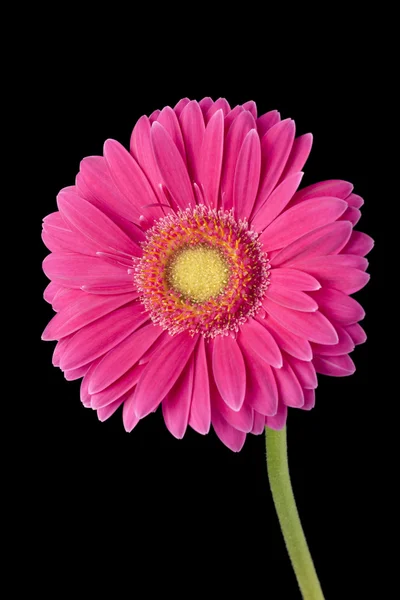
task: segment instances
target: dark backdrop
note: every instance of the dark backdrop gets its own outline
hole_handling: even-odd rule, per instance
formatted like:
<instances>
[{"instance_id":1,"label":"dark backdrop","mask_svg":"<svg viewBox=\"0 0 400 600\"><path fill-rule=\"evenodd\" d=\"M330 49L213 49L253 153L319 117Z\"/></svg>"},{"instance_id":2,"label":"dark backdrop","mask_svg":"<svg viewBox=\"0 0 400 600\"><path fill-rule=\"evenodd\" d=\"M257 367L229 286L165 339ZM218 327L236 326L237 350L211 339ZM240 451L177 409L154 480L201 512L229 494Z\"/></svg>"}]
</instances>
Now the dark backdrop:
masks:
<instances>
[{"instance_id":1,"label":"dark backdrop","mask_svg":"<svg viewBox=\"0 0 400 600\"><path fill-rule=\"evenodd\" d=\"M115 138L126 146L136 119L166 105L173 105L182 97L225 96L232 105L254 99L261 114L276 107L283 117L295 118L298 134L313 132L314 144L302 185L333 177L353 181L356 192L366 200L358 227L379 241L382 234L379 218L380 200L373 189L374 158L371 152L373 129L378 110L370 93L371 79L365 75L365 59L356 51L339 66L334 58L322 67L311 56L300 71L287 66L281 75L261 63L250 68L243 60L230 72L197 63L193 70L162 61L162 49L153 71L133 59L130 70L116 71L104 56L59 57L48 50L41 57L32 94L35 101L35 143L30 159L37 162L38 181L34 184L35 274L35 336L38 341L31 365L34 372L35 396L31 472L37 531L46 549L42 575L50 570L55 582L81 589L81 571L89 585L122 580L136 597L152 597L153 586L163 584L166 593L215 594L221 589L223 597L246 590L245 597L300 598L280 532L269 490L265 464L264 436L249 436L242 451L237 455L225 448L212 431L206 438L189 430L182 441L175 440L164 426L160 412L144 419L130 435L124 432L120 412L103 424L79 402L79 382L69 382L50 364L54 343L39 342L41 332L52 315L51 307L41 299L47 282L40 265L47 252L40 239L40 219L57 208L55 198L60 188L73 184L82 157L101 153L104 139ZM379 297L384 283L382 243L369 254L371 282L356 296L366 309L367 343L353 352L357 370L352 377L337 379L320 376L315 409L309 413L291 409L288 420L288 438L291 475L299 509L313 557L327 598L353 598L366 578L364 556L369 555L373 485L371 479L371 425L376 406L383 355L380 348ZM51 587L44 574L41 585Z\"/></svg>"}]
</instances>

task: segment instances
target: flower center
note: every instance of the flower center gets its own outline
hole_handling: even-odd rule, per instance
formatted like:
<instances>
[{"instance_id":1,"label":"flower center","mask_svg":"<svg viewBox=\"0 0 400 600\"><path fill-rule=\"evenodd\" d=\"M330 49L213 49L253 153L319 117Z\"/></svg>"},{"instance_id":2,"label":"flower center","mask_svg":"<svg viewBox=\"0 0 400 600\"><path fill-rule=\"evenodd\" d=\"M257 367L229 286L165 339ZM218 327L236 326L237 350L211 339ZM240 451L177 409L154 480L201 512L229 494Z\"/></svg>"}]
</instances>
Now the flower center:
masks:
<instances>
[{"instance_id":1,"label":"flower center","mask_svg":"<svg viewBox=\"0 0 400 600\"><path fill-rule=\"evenodd\" d=\"M150 313L153 322L168 330L171 335L187 330L192 334L200 332L205 338L237 331L243 323L259 311L269 280L269 261L258 240L258 234L248 228L247 220L236 222L231 211L210 209L202 204L159 219L146 233L142 257L134 259L134 279L143 304Z\"/></svg>"},{"instance_id":2,"label":"flower center","mask_svg":"<svg viewBox=\"0 0 400 600\"><path fill-rule=\"evenodd\" d=\"M207 244L200 244L193 247L189 246L185 246L174 254L167 265L166 270L166 280L168 285L183 296L186 300L195 303L201 303L216 297L223 292L229 278L229 266L221 251Z\"/></svg>"}]
</instances>

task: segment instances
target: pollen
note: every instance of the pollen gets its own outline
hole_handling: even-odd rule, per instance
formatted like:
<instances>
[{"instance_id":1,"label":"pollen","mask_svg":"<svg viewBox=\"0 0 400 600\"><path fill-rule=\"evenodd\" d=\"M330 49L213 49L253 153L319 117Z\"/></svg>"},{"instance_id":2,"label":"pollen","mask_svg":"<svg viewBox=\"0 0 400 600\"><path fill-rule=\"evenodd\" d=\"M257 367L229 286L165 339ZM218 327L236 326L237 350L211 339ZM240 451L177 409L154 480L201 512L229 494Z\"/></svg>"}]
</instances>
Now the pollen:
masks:
<instances>
[{"instance_id":1,"label":"pollen","mask_svg":"<svg viewBox=\"0 0 400 600\"><path fill-rule=\"evenodd\" d=\"M232 211L211 209L199 203L196 207L169 214L155 222L154 226L146 231L146 239L142 245L142 256L134 259L133 277L135 285L145 309L149 311L151 320L173 335L186 330L192 335L198 333L206 338L237 333L242 325L259 311L269 282L269 260L258 239L258 233L249 228L247 220L235 221Z\"/></svg>"},{"instance_id":2,"label":"pollen","mask_svg":"<svg viewBox=\"0 0 400 600\"><path fill-rule=\"evenodd\" d=\"M185 246L171 257L166 269L167 284L178 292L189 301L196 303L201 303L218 296L222 293L229 280L229 266L226 260L220 251L207 244L200 244L194 247Z\"/></svg>"}]
</instances>

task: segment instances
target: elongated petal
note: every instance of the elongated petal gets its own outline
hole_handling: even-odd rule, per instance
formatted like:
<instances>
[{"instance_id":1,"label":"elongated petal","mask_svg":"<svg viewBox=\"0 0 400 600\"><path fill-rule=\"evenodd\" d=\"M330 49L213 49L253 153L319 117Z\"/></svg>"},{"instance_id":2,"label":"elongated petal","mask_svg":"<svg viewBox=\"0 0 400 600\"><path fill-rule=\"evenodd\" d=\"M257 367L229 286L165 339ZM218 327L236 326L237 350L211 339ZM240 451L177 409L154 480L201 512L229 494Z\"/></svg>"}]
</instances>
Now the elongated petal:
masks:
<instances>
[{"instance_id":1,"label":"elongated petal","mask_svg":"<svg viewBox=\"0 0 400 600\"><path fill-rule=\"evenodd\" d=\"M251 433L255 435L260 435L264 432L265 426L265 416L260 413L254 410L254 414L253 419L254 419L253 426Z\"/></svg>"},{"instance_id":2,"label":"elongated petal","mask_svg":"<svg viewBox=\"0 0 400 600\"><path fill-rule=\"evenodd\" d=\"M259 183L261 160L261 150L259 137L255 129L251 129L246 136L242 145L238 158L235 171L233 194L233 204L237 219L241 219L250 216L256 196Z\"/></svg>"},{"instance_id":3,"label":"elongated petal","mask_svg":"<svg viewBox=\"0 0 400 600\"><path fill-rule=\"evenodd\" d=\"M264 114L259 117L256 122L258 132L261 139L266 134L268 130L280 121L280 113L276 110L272 110Z\"/></svg>"},{"instance_id":4,"label":"elongated petal","mask_svg":"<svg viewBox=\"0 0 400 600\"><path fill-rule=\"evenodd\" d=\"M363 207L364 202L363 198L356 194L352 193L345 198L347 203L351 206L355 208L361 208L362 205Z\"/></svg>"},{"instance_id":5,"label":"elongated petal","mask_svg":"<svg viewBox=\"0 0 400 600\"><path fill-rule=\"evenodd\" d=\"M218 410L214 409L212 412L212 424L216 434L223 443L225 445L231 450L235 452L239 452L242 448L244 444L246 437L246 433L239 431L227 423Z\"/></svg>"},{"instance_id":6,"label":"elongated petal","mask_svg":"<svg viewBox=\"0 0 400 600\"><path fill-rule=\"evenodd\" d=\"M345 327L346 332L350 335L355 345L357 345L361 344L365 342L367 338L367 336L365 332L361 326L357 323L355 323Z\"/></svg>"},{"instance_id":7,"label":"elongated petal","mask_svg":"<svg viewBox=\"0 0 400 600\"><path fill-rule=\"evenodd\" d=\"M107 406L118 399L127 394L134 394L134 389L142 374L145 367L137 364L137 365L128 371L115 382L105 389L98 393L91 396L91 407L95 409L101 408ZM129 404L131 403L131 399L129 397Z\"/></svg>"},{"instance_id":8,"label":"elongated petal","mask_svg":"<svg viewBox=\"0 0 400 600\"><path fill-rule=\"evenodd\" d=\"M347 331L343 328L335 324L335 328L338 334L339 340L337 344L328 346L317 344L312 344L313 351L314 355L329 356L338 356L349 353L353 351L355 347L355 345L351 337Z\"/></svg>"},{"instance_id":9,"label":"elongated petal","mask_svg":"<svg viewBox=\"0 0 400 600\"><path fill-rule=\"evenodd\" d=\"M340 218L340 220L345 220L351 222L353 226L354 227L357 223L361 217L361 211L357 209L352 207L348 207L347 209Z\"/></svg>"},{"instance_id":10,"label":"elongated petal","mask_svg":"<svg viewBox=\"0 0 400 600\"><path fill-rule=\"evenodd\" d=\"M342 199L346 199L353 189L353 185L348 182L340 180L326 180L306 187L296 193L293 199L293 204L314 198L323 197L334 197Z\"/></svg>"},{"instance_id":11,"label":"elongated petal","mask_svg":"<svg viewBox=\"0 0 400 600\"><path fill-rule=\"evenodd\" d=\"M218 110L222 110L222 111L225 117L231 110L229 104L225 98L220 98L215 101L212 106L211 105L208 111L207 110L206 121L208 122Z\"/></svg>"},{"instance_id":12,"label":"elongated petal","mask_svg":"<svg viewBox=\"0 0 400 600\"><path fill-rule=\"evenodd\" d=\"M88 391L88 389L92 372L93 372L100 360L101 359L96 359L98 360L93 361L85 375L81 383L80 390L80 399L82 403L85 407L91 407L91 397Z\"/></svg>"},{"instance_id":13,"label":"elongated petal","mask_svg":"<svg viewBox=\"0 0 400 600\"><path fill-rule=\"evenodd\" d=\"M126 398L127 397L123 396L111 404L110 404L97 410L97 414L99 421L103 422L109 419L124 402Z\"/></svg>"},{"instance_id":14,"label":"elongated petal","mask_svg":"<svg viewBox=\"0 0 400 600\"><path fill-rule=\"evenodd\" d=\"M315 405L315 390L313 389L305 389L303 390L304 398L304 403L302 407L301 406L302 410L311 410Z\"/></svg>"},{"instance_id":15,"label":"elongated petal","mask_svg":"<svg viewBox=\"0 0 400 600\"><path fill-rule=\"evenodd\" d=\"M100 210L74 193L59 193L57 200L58 206L63 216L71 225L75 229L97 245L98 250L109 248L116 252L123 252L131 256L141 256L141 250L139 245L135 243L110 219Z\"/></svg>"},{"instance_id":16,"label":"elongated petal","mask_svg":"<svg viewBox=\"0 0 400 600\"><path fill-rule=\"evenodd\" d=\"M315 299L323 313L330 319L340 324L347 325L351 324L363 319L365 316L365 312L361 305L353 298L342 292L331 288L324 288L312 293L313 298Z\"/></svg>"},{"instance_id":17,"label":"elongated petal","mask_svg":"<svg viewBox=\"0 0 400 600\"><path fill-rule=\"evenodd\" d=\"M88 370L90 365L84 365L84 366L74 369L67 370L64 372L64 376L67 381L73 381L77 379L81 378L86 374Z\"/></svg>"},{"instance_id":18,"label":"elongated petal","mask_svg":"<svg viewBox=\"0 0 400 600\"><path fill-rule=\"evenodd\" d=\"M200 336L198 344L195 351L195 357L193 390L189 418L189 425L196 431L201 434L207 434L210 428L211 420L210 388L207 361L204 338Z\"/></svg>"},{"instance_id":19,"label":"elongated petal","mask_svg":"<svg viewBox=\"0 0 400 600\"><path fill-rule=\"evenodd\" d=\"M347 245L343 248L343 252L347 254L353 254L361 256L367 255L372 249L374 245L374 241L371 237L364 233L357 231L353 231Z\"/></svg>"},{"instance_id":20,"label":"elongated petal","mask_svg":"<svg viewBox=\"0 0 400 600\"><path fill-rule=\"evenodd\" d=\"M253 101L248 101L242 105L243 109L249 111L256 120L257 118L257 107L255 102Z\"/></svg>"},{"instance_id":21,"label":"elongated petal","mask_svg":"<svg viewBox=\"0 0 400 600\"><path fill-rule=\"evenodd\" d=\"M291 290L279 284L271 284L268 289L267 295L270 300L282 306L304 312L315 312L318 308L318 304L312 298L302 291Z\"/></svg>"},{"instance_id":22,"label":"elongated petal","mask_svg":"<svg viewBox=\"0 0 400 600\"><path fill-rule=\"evenodd\" d=\"M292 369L302 388L316 388L318 384L317 377L312 361L302 361L297 359L293 357L288 357L287 359ZM330 346L326 348L333 348Z\"/></svg>"},{"instance_id":23,"label":"elongated petal","mask_svg":"<svg viewBox=\"0 0 400 600\"><path fill-rule=\"evenodd\" d=\"M245 433L250 432L253 426L253 411L251 407L243 403L241 407L237 412L228 407L221 396L213 380L210 381L213 415L217 410L229 424L236 429Z\"/></svg>"},{"instance_id":24,"label":"elongated petal","mask_svg":"<svg viewBox=\"0 0 400 600\"><path fill-rule=\"evenodd\" d=\"M205 132L201 150L200 165L200 179L204 192L204 200L206 205L216 209L218 202L220 186L220 181L222 165L224 142L224 128L223 113L220 109L214 115L207 125Z\"/></svg>"},{"instance_id":25,"label":"elongated petal","mask_svg":"<svg viewBox=\"0 0 400 600\"><path fill-rule=\"evenodd\" d=\"M292 148L285 167L281 176L280 181L282 181L293 174L302 170L307 160L311 150L313 139L312 133L308 133L298 137L294 140Z\"/></svg>"},{"instance_id":26,"label":"elongated petal","mask_svg":"<svg viewBox=\"0 0 400 600\"><path fill-rule=\"evenodd\" d=\"M44 223L42 234L42 239L47 248L54 253L58 253L73 252L90 256L95 256L98 249L95 244L78 232L67 229L58 229Z\"/></svg>"},{"instance_id":27,"label":"elongated petal","mask_svg":"<svg viewBox=\"0 0 400 600\"><path fill-rule=\"evenodd\" d=\"M287 406L298 408L304 405L304 397L302 388L288 361L284 361L283 368L274 371L274 375L276 380L280 401L284 403Z\"/></svg>"},{"instance_id":28,"label":"elongated petal","mask_svg":"<svg viewBox=\"0 0 400 600\"><path fill-rule=\"evenodd\" d=\"M162 180L155 158L151 142L151 123L147 116L142 116L136 124L133 130L130 142L130 151L132 155L136 160L144 172L152 186L154 192L158 197L159 193L159 187L158 187Z\"/></svg>"},{"instance_id":29,"label":"elongated petal","mask_svg":"<svg viewBox=\"0 0 400 600\"><path fill-rule=\"evenodd\" d=\"M282 365L282 356L279 348L275 340L268 330L260 323L254 319L250 319L241 327L238 339L240 340L240 347L246 347L250 346L254 353L255 353L264 361L273 367L280 368Z\"/></svg>"},{"instance_id":30,"label":"elongated petal","mask_svg":"<svg viewBox=\"0 0 400 600\"><path fill-rule=\"evenodd\" d=\"M178 439L183 438L188 424L193 387L194 371L194 359L193 352L191 357L177 381L171 390L162 401L162 410L165 423L169 431Z\"/></svg>"},{"instance_id":31,"label":"elongated petal","mask_svg":"<svg viewBox=\"0 0 400 600\"><path fill-rule=\"evenodd\" d=\"M311 360L312 356L312 351L308 340L303 337L296 335L281 325L269 314L266 319L260 321L272 334L282 350L293 356L302 360Z\"/></svg>"},{"instance_id":32,"label":"elongated petal","mask_svg":"<svg viewBox=\"0 0 400 600\"><path fill-rule=\"evenodd\" d=\"M65 286L76 288L90 284L100 286L109 287L124 284L133 286L131 277L126 270L114 265L105 262L99 258L86 256L72 253L58 253L47 256L43 263L43 269L47 277Z\"/></svg>"},{"instance_id":33,"label":"elongated petal","mask_svg":"<svg viewBox=\"0 0 400 600\"><path fill-rule=\"evenodd\" d=\"M77 368L93 360L106 353L136 329L148 319L148 314L143 312L143 307L139 302L135 302L128 305L98 319L94 322L87 325L74 334L73 339L64 353L60 362L61 369L72 369Z\"/></svg>"},{"instance_id":34,"label":"elongated petal","mask_svg":"<svg viewBox=\"0 0 400 600\"><path fill-rule=\"evenodd\" d=\"M231 125L238 115L245 110L242 106L238 105L232 109L226 116L225 114L224 123L224 127L225 135L226 135Z\"/></svg>"},{"instance_id":35,"label":"elongated petal","mask_svg":"<svg viewBox=\"0 0 400 600\"><path fill-rule=\"evenodd\" d=\"M78 292L78 296L62 310L56 314L47 326L42 335L42 340L56 340L71 334L86 325L130 302L134 299L132 294L128 294L113 296L91 296L82 292ZM77 290L69 290L69 292L77 292ZM68 298L70 294L65 296Z\"/></svg>"},{"instance_id":36,"label":"elongated petal","mask_svg":"<svg viewBox=\"0 0 400 600\"><path fill-rule=\"evenodd\" d=\"M263 303L264 309L284 327L296 335L304 337L310 341L328 345L337 343L338 337L333 325L329 322L327 318L318 311L311 313L298 312L278 305L271 301L266 297Z\"/></svg>"},{"instance_id":37,"label":"elongated petal","mask_svg":"<svg viewBox=\"0 0 400 600\"><path fill-rule=\"evenodd\" d=\"M179 119L185 144L188 166L193 181L200 182L200 177L201 149L205 131L204 119L200 108L197 102L193 101L188 103L182 111Z\"/></svg>"},{"instance_id":38,"label":"elongated petal","mask_svg":"<svg viewBox=\"0 0 400 600\"><path fill-rule=\"evenodd\" d=\"M123 396L124 400L125 400L123 408L123 421L124 427L127 432L131 432L136 426L140 419L136 415L134 411L134 390L130 390L128 393Z\"/></svg>"},{"instance_id":39,"label":"elongated petal","mask_svg":"<svg viewBox=\"0 0 400 600\"><path fill-rule=\"evenodd\" d=\"M166 396L177 380L191 356L197 341L197 336L192 337L185 332L174 336L159 349L153 356L151 361L146 365L143 373L137 385L135 393L135 412L138 417L142 418L154 410Z\"/></svg>"},{"instance_id":40,"label":"elongated petal","mask_svg":"<svg viewBox=\"0 0 400 600\"><path fill-rule=\"evenodd\" d=\"M347 354L342 356L323 356L325 357L317 356L314 359L314 365L317 372L321 374L338 377L352 375L355 371L355 366L351 358Z\"/></svg>"},{"instance_id":41,"label":"elongated petal","mask_svg":"<svg viewBox=\"0 0 400 600\"><path fill-rule=\"evenodd\" d=\"M348 266L345 264L351 264L349 260L350 257L357 259L363 258L355 255L334 255L326 257L315 258L302 262L296 262L296 268L303 270L311 274L319 280L323 285L330 286L347 294L352 294L364 287L370 279L370 275L359 269Z\"/></svg>"},{"instance_id":42,"label":"elongated petal","mask_svg":"<svg viewBox=\"0 0 400 600\"><path fill-rule=\"evenodd\" d=\"M206 97L199 101L199 105L202 111L204 116L206 115L209 109L214 103L214 102L211 97Z\"/></svg>"},{"instance_id":43,"label":"elongated petal","mask_svg":"<svg viewBox=\"0 0 400 600\"><path fill-rule=\"evenodd\" d=\"M183 161L186 162L186 156L185 147L181 130L177 115L172 109L171 107L167 106L160 113L157 119L157 122L164 127L165 130L167 131L182 157Z\"/></svg>"},{"instance_id":44,"label":"elongated petal","mask_svg":"<svg viewBox=\"0 0 400 600\"><path fill-rule=\"evenodd\" d=\"M190 103L190 102L189 98L183 98L174 106L174 110L178 117L179 117L186 105Z\"/></svg>"},{"instance_id":45,"label":"elongated petal","mask_svg":"<svg viewBox=\"0 0 400 600\"><path fill-rule=\"evenodd\" d=\"M335 254L341 251L350 237L352 229L351 223L344 221L340 221L327 224L309 232L294 241L274 256L270 263L275 267L283 265L287 267L291 266L296 269L296 262L314 257Z\"/></svg>"},{"instance_id":46,"label":"elongated petal","mask_svg":"<svg viewBox=\"0 0 400 600\"><path fill-rule=\"evenodd\" d=\"M261 180L255 207L257 209L262 205L276 186L285 167L292 148L295 134L295 124L291 119L287 119L277 123L268 130L261 140L262 161L261 174Z\"/></svg>"},{"instance_id":47,"label":"elongated petal","mask_svg":"<svg viewBox=\"0 0 400 600\"><path fill-rule=\"evenodd\" d=\"M220 394L228 406L234 410L239 410L243 403L245 395L246 383L246 375L245 366L241 350L236 340L230 337L218 336L214 340L212 360L212 364L214 379Z\"/></svg>"},{"instance_id":48,"label":"elongated petal","mask_svg":"<svg viewBox=\"0 0 400 600\"><path fill-rule=\"evenodd\" d=\"M44 292L43 295L44 300L49 303L52 304L55 296L59 291L62 287L60 285L54 282L50 282L46 287Z\"/></svg>"},{"instance_id":49,"label":"elongated petal","mask_svg":"<svg viewBox=\"0 0 400 600\"><path fill-rule=\"evenodd\" d=\"M158 166L166 186L180 208L185 209L189 203L195 204L192 186L190 181L186 166L176 146L167 131L157 121L152 125L151 136L154 152Z\"/></svg>"},{"instance_id":50,"label":"elongated petal","mask_svg":"<svg viewBox=\"0 0 400 600\"><path fill-rule=\"evenodd\" d=\"M287 417L287 406L281 400L278 406L278 410L275 416L266 418L266 426L272 429L277 430L281 430L285 426Z\"/></svg>"},{"instance_id":51,"label":"elongated petal","mask_svg":"<svg viewBox=\"0 0 400 600\"><path fill-rule=\"evenodd\" d=\"M281 183L268 198L263 205L260 206L256 215L251 220L252 227L258 231L262 231L281 213L292 197L299 185L303 176L301 171L290 176Z\"/></svg>"},{"instance_id":52,"label":"elongated petal","mask_svg":"<svg viewBox=\"0 0 400 600\"><path fill-rule=\"evenodd\" d=\"M241 347L245 362L246 372L246 388L245 403L263 415L272 415L276 414L278 403L278 392L272 368L254 351L252 344L248 342L245 335L240 332L238 339Z\"/></svg>"},{"instance_id":53,"label":"elongated petal","mask_svg":"<svg viewBox=\"0 0 400 600\"><path fill-rule=\"evenodd\" d=\"M307 273L291 268L273 268L270 273L271 286L277 284L291 290L302 291L314 291L319 289L322 287L317 280Z\"/></svg>"},{"instance_id":54,"label":"elongated petal","mask_svg":"<svg viewBox=\"0 0 400 600\"><path fill-rule=\"evenodd\" d=\"M92 375L89 390L89 394L95 394L105 389L118 379L136 364L143 355L156 341L162 332L162 328L150 323L136 330L105 355Z\"/></svg>"},{"instance_id":55,"label":"elongated petal","mask_svg":"<svg viewBox=\"0 0 400 600\"><path fill-rule=\"evenodd\" d=\"M230 128L226 137L225 144L221 188L223 196L223 207L227 210L233 207L233 188L235 171L240 151L245 138L251 129L255 128L255 122L253 116L248 111L244 111L237 116Z\"/></svg>"},{"instance_id":56,"label":"elongated petal","mask_svg":"<svg viewBox=\"0 0 400 600\"><path fill-rule=\"evenodd\" d=\"M291 208L286 211L273 221L264 231L260 236L260 240L264 246L266 251L282 248L313 230L323 226L336 220L346 209L346 203L342 200L334 198L319 198L317 199L307 200L298 205Z\"/></svg>"}]
</instances>

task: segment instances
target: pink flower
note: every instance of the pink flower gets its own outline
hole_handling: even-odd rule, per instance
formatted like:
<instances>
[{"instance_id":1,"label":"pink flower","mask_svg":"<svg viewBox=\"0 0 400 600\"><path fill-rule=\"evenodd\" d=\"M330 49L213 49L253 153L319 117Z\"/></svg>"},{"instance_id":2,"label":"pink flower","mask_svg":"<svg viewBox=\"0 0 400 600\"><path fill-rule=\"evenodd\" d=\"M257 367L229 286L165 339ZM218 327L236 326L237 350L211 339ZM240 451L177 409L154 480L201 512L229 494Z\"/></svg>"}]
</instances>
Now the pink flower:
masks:
<instances>
[{"instance_id":1,"label":"pink flower","mask_svg":"<svg viewBox=\"0 0 400 600\"><path fill-rule=\"evenodd\" d=\"M57 340L53 361L70 381L82 377L81 398L83 405L96 410L100 421L108 419L121 405L124 427L130 432L141 419L161 405L165 422L172 435L182 438L188 425L205 435L212 425L223 443L236 452L242 448L247 433L261 434L266 426L277 429L284 427L288 406L310 410L314 405L318 373L336 376L351 375L356 367L348 354L367 338L359 323L365 312L352 295L368 282L366 255L374 244L370 237L352 229L358 221L363 200L352 192L352 184L332 179L297 191L312 144L311 133L295 138L295 123L273 111L258 117L254 101L231 109L226 100L205 98L199 102L186 100L140 119L133 130L129 152L113 139L105 142L103 155L84 158L74 186L63 189L57 197L58 210L44 218L43 241L51 252L42 267L51 281L43 295L57 313L43 332L44 340Z\"/></svg>"}]
</instances>

